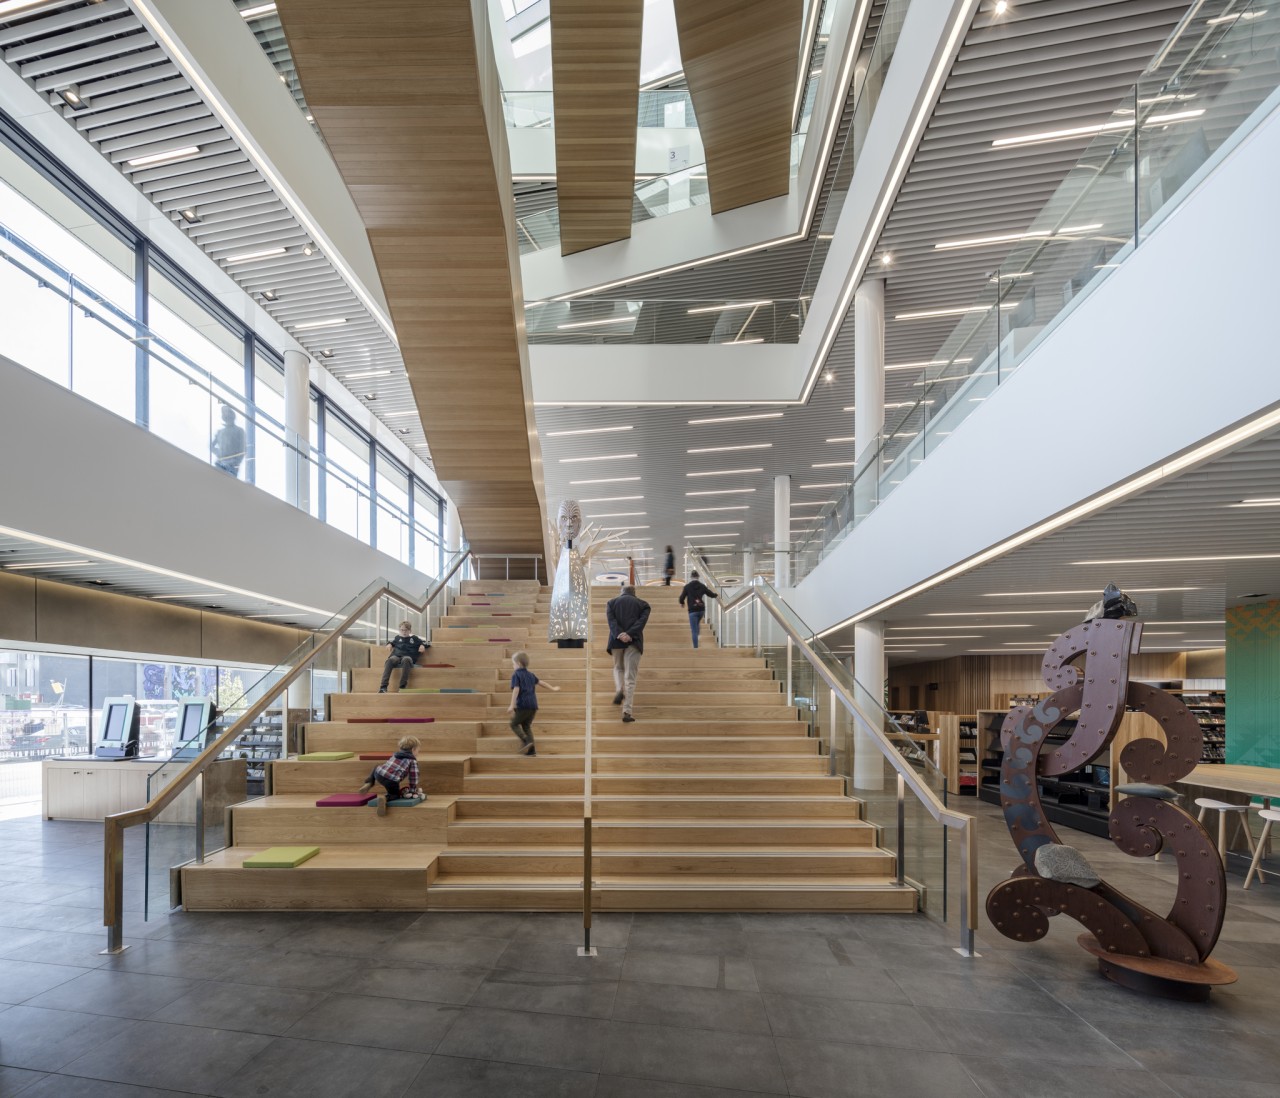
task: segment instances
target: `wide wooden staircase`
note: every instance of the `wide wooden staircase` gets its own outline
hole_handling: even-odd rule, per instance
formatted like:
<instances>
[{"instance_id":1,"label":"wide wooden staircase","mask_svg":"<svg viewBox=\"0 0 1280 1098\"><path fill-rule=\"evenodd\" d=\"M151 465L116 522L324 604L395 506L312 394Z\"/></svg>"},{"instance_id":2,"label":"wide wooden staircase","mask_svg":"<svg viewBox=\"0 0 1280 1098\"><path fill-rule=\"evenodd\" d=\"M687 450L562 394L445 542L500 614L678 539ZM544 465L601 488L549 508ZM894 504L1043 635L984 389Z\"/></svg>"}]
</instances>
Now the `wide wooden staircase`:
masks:
<instances>
[{"instance_id":1,"label":"wide wooden staircase","mask_svg":"<svg viewBox=\"0 0 1280 1098\"><path fill-rule=\"evenodd\" d=\"M894 856L879 845L878 828L862 818L861 804L847 797L764 661L743 649L720 649L705 628L699 650L691 649L686 612L677 603L678 588L649 587L640 592L653 606L635 701L635 723L622 724L614 695L604 609L613 587L594 591L591 650L558 649L546 640L550 591L531 580L465 582L405 691L377 694L380 666L352 671L351 692L329 696L327 721L306 725L304 751L355 751L356 757L337 762L286 758L271 764L271 794L229 809L227 849L181 872L182 903L190 910L362 909L569 910L582 907L584 743L588 655L592 685L593 905L598 910L846 910L902 912L916 909L916 891L896 884ZM393 808L382 818L370 807L316 807L318 796L357 790L374 763L358 756L390 752L403 734L417 735L428 800L415 808ZM562 691L539 690L535 757L521 756L506 719L512 652L528 650L533 671ZM318 845L320 853L294 869L243 868L245 857L278 845Z\"/></svg>"}]
</instances>

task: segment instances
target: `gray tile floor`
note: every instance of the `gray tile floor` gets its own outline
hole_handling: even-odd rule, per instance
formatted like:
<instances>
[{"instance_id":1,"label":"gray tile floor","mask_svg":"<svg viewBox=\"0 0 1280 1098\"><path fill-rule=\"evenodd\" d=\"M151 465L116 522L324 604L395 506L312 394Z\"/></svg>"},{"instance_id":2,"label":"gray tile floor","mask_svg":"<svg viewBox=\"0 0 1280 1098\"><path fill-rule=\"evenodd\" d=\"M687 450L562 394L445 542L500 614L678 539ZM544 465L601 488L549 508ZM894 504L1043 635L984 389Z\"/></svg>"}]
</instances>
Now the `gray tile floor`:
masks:
<instances>
[{"instance_id":1,"label":"gray tile floor","mask_svg":"<svg viewBox=\"0 0 1280 1098\"><path fill-rule=\"evenodd\" d=\"M196 1094L236 1098L411 1098L502 1095L517 1098L727 1098L747 1094L1036 1098L1087 1092L1091 1098L1276 1098L1280 1088L1280 878L1244 894L1239 867L1233 867L1230 909L1217 957L1240 972L1240 981L1203 1006L1145 999L1105 982L1075 943L1076 925L1059 918L1046 941L1023 946L984 934L981 959L964 959L951 950L953 933L922 917L818 915L607 915L596 918L597 959L578 959L579 916L439 913L168 915L142 922L136 851L130 851L129 951L116 959L100 956L100 827L27 818L0 821L0 1097L133 1098ZM1111 880L1145 902L1168 905L1172 865L1130 860L1102 840L1065 832ZM984 890L1014 864L1011 847L995 811L979 805Z\"/></svg>"}]
</instances>

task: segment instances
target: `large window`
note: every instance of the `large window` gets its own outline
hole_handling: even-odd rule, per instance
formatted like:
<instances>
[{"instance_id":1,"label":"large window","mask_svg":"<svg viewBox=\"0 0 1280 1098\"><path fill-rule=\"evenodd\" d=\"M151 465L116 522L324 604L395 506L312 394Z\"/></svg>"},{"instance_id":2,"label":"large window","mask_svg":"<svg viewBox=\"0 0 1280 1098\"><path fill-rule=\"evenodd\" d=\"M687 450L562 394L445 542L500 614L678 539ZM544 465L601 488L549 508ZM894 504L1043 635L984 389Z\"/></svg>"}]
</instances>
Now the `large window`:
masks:
<instances>
[{"instance_id":1,"label":"large window","mask_svg":"<svg viewBox=\"0 0 1280 1098\"><path fill-rule=\"evenodd\" d=\"M0 111L0 354L153 432L185 452L298 507L427 574L438 574L441 500L320 392L311 391L311 446L300 453L284 427L283 358L216 298L190 278Z\"/></svg>"}]
</instances>

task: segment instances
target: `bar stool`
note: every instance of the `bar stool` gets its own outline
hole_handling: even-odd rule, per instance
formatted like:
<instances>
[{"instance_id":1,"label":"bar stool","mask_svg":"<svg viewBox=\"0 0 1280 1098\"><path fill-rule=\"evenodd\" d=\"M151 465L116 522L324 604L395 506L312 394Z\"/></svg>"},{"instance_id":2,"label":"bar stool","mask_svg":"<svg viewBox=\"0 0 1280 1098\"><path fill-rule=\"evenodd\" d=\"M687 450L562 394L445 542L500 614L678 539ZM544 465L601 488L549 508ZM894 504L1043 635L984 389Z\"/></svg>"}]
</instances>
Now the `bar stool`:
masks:
<instances>
[{"instance_id":1,"label":"bar stool","mask_svg":"<svg viewBox=\"0 0 1280 1098\"><path fill-rule=\"evenodd\" d=\"M1265 883L1265 878L1259 867L1261 859L1267 848L1273 821L1280 821L1280 810L1268 808L1259 809L1259 814L1264 823L1244 885L1245 889L1249 889L1253 875L1257 874L1259 880Z\"/></svg>"},{"instance_id":2,"label":"bar stool","mask_svg":"<svg viewBox=\"0 0 1280 1098\"><path fill-rule=\"evenodd\" d=\"M1229 813L1236 813L1241 822L1250 855L1254 854L1255 850L1247 815L1249 804L1235 804L1206 797L1196 798L1195 804L1201 809L1197 819L1203 824L1208 811L1212 810L1218 812L1218 827L1217 846L1224 863L1227 855L1226 840L1226 821Z\"/></svg>"}]
</instances>

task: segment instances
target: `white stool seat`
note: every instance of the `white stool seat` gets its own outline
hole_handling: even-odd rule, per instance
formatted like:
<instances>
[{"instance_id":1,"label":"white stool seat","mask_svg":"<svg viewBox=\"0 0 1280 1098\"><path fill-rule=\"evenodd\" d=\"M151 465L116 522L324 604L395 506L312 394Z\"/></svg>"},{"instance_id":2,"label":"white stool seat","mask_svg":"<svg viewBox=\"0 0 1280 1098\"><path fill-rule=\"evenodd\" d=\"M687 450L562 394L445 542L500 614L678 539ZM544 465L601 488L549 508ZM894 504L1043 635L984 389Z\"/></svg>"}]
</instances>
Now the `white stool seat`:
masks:
<instances>
[{"instance_id":1,"label":"white stool seat","mask_svg":"<svg viewBox=\"0 0 1280 1098\"><path fill-rule=\"evenodd\" d=\"M1252 857L1252 863L1257 863L1256 853L1248 818L1249 803L1240 804L1222 801L1214 798L1200 797L1194 802L1201 808L1197 819L1202 825L1209 810L1218 812L1217 847L1225 869L1227 852L1227 831L1226 822L1229 814L1234 813L1239 817L1249 853ZM1263 879L1259 872L1259 880Z\"/></svg>"},{"instance_id":2,"label":"white stool seat","mask_svg":"<svg viewBox=\"0 0 1280 1098\"><path fill-rule=\"evenodd\" d=\"M1253 877L1256 873L1259 880L1265 882L1265 878L1259 867L1261 859L1267 848L1272 824L1280 820L1280 810L1268 808L1261 808L1258 815L1264 820L1263 828L1257 844L1251 864L1245 880L1244 887L1246 891L1250 886Z\"/></svg>"}]
</instances>

